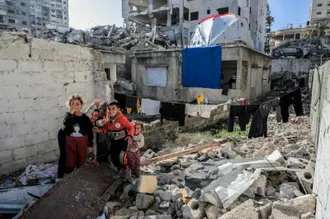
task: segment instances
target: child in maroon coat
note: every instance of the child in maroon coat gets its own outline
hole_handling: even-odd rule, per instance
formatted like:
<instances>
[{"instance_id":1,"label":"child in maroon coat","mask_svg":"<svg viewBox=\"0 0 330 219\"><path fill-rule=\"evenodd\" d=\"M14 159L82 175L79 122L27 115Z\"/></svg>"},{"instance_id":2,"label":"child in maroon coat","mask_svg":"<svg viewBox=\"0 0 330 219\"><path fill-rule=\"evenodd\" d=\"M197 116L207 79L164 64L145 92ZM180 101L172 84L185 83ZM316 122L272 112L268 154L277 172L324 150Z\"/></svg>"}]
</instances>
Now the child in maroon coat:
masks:
<instances>
[{"instance_id":1,"label":"child in maroon coat","mask_svg":"<svg viewBox=\"0 0 330 219\"><path fill-rule=\"evenodd\" d=\"M141 132L143 128L143 124L139 123L136 123L134 126L135 130L133 138L133 144L130 145L129 150L127 154L129 168L131 169L133 175L134 175L138 178L140 175L140 153L139 149L141 149L144 145L145 143L143 134Z\"/></svg>"}]
</instances>

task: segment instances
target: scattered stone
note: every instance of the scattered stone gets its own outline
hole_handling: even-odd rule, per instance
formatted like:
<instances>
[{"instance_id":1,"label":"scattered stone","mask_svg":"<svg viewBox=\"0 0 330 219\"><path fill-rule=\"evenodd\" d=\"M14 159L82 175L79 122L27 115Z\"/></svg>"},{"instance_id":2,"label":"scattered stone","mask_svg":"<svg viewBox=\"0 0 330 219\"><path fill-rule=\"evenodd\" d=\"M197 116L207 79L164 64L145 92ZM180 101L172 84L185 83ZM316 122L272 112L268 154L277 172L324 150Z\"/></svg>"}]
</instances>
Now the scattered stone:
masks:
<instances>
[{"instance_id":1,"label":"scattered stone","mask_svg":"<svg viewBox=\"0 0 330 219\"><path fill-rule=\"evenodd\" d=\"M123 204L119 202L107 202L106 204L106 208L107 207L109 212L114 212L114 211L116 207L119 207Z\"/></svg>"},{"instance_id":2,"label":"scattered stone","mask_svg":"<svg viewBox=\"0 0 330 219\"><path fill-rule=\"evenodd\" d=\"M272 212L272 205L273 204L269 203L268 204L259 208L259 213L260 219L268 219Z\"/></svg>"},{"instance_id":3,"label":"scattered stone","mask_svg":"<svg viewBox=\"0 0 330 219\"><path fill-rule=\"evenodd\" d=\"M162 208L169 208L170 206L170 202L166 201L164 201L160 203L159 207Z\"/></svg>"},{"instance_id":4,"label":"scattered stone","mask_svg":"<svg viewBox=\"0 0 330 219\"><path fill-rule=\"evenodd\" d=\"M148 149L141 157L140 159L143 160L150 159L154 157L156 153L154 152L150 149Z\"/></svg>"},{"instance_id":5,"label":"scattered stone","mask_svg":"<svg viewBox=\"0 0 330 219\"><path fill-rule=\"evenodd\" d=\"M254 204L252 199L249 199L249 200L238 206L229 212L228 212L219 218L222 219L243 219L241 218L248 219L258 219L258 213L254 211Z\"/></svg>"},{"instance_id":6,"label":"scattered stone","mask_svg":"<svg viewBox=\"0 0 330 219\"><path fill-rule=\"evenodd\" d=\"M208 219L217 219L220 213L220 209L212 205L210 206L205 209L205 213L206 213Z\"/></svg>"},{"instance_id":7,"label":"scattered stone","mask_svg":"<svg viewBox=\"0 0 330 219\"><path fill-rule=\"evenodd\" d=\"M155 195L159 196L163 201L171 201L172 199L172 192L170 191L165 191L159 190L155 192Z\"/></svg>"},{"instance_id":8,"label":"scattered stone","mask_svg":"<svg viewBox=\"0 0 330 219\"><path fill-rule=\"evenodd\" d=\"M128 184L130 185L125 186L122 194L120 198L122 200L123 200L132 196L133 193L134 195L135 191L134 186L132 184Z\"/></svg>"},{"instance_id":9,"label":"scattered stone","mask_svg":"<svg viewBox=\"0 0 330 219\"><path fill-rule=\"evenodd\" d=\"M193 163L189 161L182 161L184 162L180 162L180 164L183 168L187 168ZM179 169L178 167L177 169Z\"/></svg>"},{"instance_id":10,"label":"scattered stone","mask_svg":"<svg viewBox=\"0 0 330 219\"><path fill-rule=\"evenodd\" d=\"M175 210L177 211L181 210L181 209L184 204L184 203L183 199L178 199L175 203Z\"/></svg>"},{"instance_id":11,"label":"scattered stone","mask_svg":"<svg viewBox=\"0 0 330 219\"><path fill-rule=\"evenodd\" d=\"M176 188L172 190L172 202L174 202L179 199L182 198L182 194L180 189L178 188Z\"/></svg>"},{"instance_id":12,"label":"scattered stone","mask_svg":"<svg viewBox=\"0 0 330 219\"><path fill-rule=\"evenodd\" d=\"M315 212L316 200L315 195L306 195L304 196L298 197L292 200L292 203L295 208L299 209L302 213L302 214L306 214L309 213L314 214Z\"/></svg>"},{"instance_id":13,"label":"scattered stone","mask_svg":"<svg viewBox=\"0 0 330 219\"><path fill-rule=\"evenodd\" d=\"M301 214L300 210L299 210L290 204L283 204L279 202L274 202L273 204L272 213L270 217L270 219L300 219L301 215Z\"/></svg>"},{"instance_id":14,"label":"scattered stone","mask_svg":"<svg viewBox=\"0 0 330 219\"><path fill-rule=\"evenodd\" d=\"M178 169L180 169L180 166L178 165L174 165L169 169L172 171ZM182 163L181 161L181 165L182 167Z\"/></svg>"},{"instance_id":15,"label":"scattered stone","mask_svg":"<svg viewBox=\"0 0 330 219\"><path fill-rule=\"evenodd\" d=\"M182 209L183 214L183 218L190 219L199 219L203 217L204 213L204 212L201 208L200 203L195 199L191 199L188 204L183 206Z\"/></svg>"},{"instance_id":16,"label":"scattered stone","mask_svg":"<svg viewBox=\"0 0 330 219\"><path fill-rule=\"evenodd\" d=\"M185 179L181 177L175 177L172 179L172 183L176 185L180 188L184 188L185 186Z\"/></svg>"},{"instance_id":17,"label":"scattered stone","mask_svg":"<svg viewBox=\"0 0 330 219\"><path fill-rule=\"evenodd\" d=\"M140 193L139 193L136 198L136 207L141 210L146 210L151 206L154 201L154 196L144 194Z\"/></svg>"},{"instance_id":18,"label":"scattered stone","mask_svg":"<svg viewBox=\"0 0 330 219\"><path fill-rule=\"evenodd\" d=\"M209 159L208 158L208 157L204 155L202 155L198 158L196 159L200 162L203 162Z\"/></svg>"},{"instance_id":19,"label":"scattered stone","mask_svg":"<svg viewBox=\"0 0 330 219\"><path fill-rule=\"evenodd\" d=\"M266 189L266 195L269 196L273 196L275 194L276 190L273 186L267 186Z\"/></svg>"},{"instance_id":20,"label":"scattered stone","mask_svg":"<svg viewBox=\"0 0 330 219\"><path fill-rule=\"evenodd\" d=\"M145 212L145 216L157 215L156 211L149 209Z\"/></svg>"},{"instance_id":21,"label":"scattered stone","mask_svg":"<svg viewBox=\"0 0 330 219\"><path fill-rule=\"evenodd\" d=\"M221 149L221 152L223 156L224 157L228 159L234 159L237 155L237 153L229 149L225 148L226 149Z\"/></svg>"},{"instance_id":22,"label":"scattered stone","mask_svg":"<svg viewBox=\"0 0 330 219\"><path fill-rule=\"evenodd\" d=\"M295 193L296 187L295 187L292 185L285 183L284 183L280 185L279 190L281 197L289 199L291 199L295 197Z\"/></svg>"},{"instance_id":23,"label":"scattered stone","mask_svg":"<svg viewBox=\"0 0 330 219\"><path fill-rule=\"evenodd\" d=\"M216 157L216 154L213 150L209 150L206 154L207 157L212 159Z\"/></svg>"},{"instance_id":24,"label":"scattered stone","mask_svg":"<svg viewBox=\"0 0 330 219\"><path fill-rule=\"evenodd\" d=\"M135 212L132 210L124 208L122 208L120 209L115 212L115 216L121 216L125 218L128 218L134 215Z\"/></svg>"}]
</instances>

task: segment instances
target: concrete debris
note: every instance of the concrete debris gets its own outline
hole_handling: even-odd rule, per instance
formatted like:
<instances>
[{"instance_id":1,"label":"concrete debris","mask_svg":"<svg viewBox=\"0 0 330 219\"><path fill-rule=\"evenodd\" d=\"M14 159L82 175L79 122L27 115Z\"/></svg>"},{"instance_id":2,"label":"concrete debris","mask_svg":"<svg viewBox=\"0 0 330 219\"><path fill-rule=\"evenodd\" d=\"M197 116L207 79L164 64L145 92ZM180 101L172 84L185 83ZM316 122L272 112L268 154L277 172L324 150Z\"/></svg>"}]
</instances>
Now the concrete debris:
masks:
<instances>
[{"instance_id":1,"label":"concrete debris","mask_svg":"<svg viewBox=\"0 0 330 219\"><path fill-rule=\"evenodd\" d=\"M315 195L307 195L299 197L298 197L292 200L292 204L295 208L299 209L302 213L303 214L309 214L313 215L315 212L316 203L316 199Z\"/></svg>"},{"instance_id":2,"label":"concrete debris","mask_svg":"<svg viewBox=\"0 0 330 219\"><path fill-rule=\"evenodd\" d=\"M268 204L259 208L259 215L260 219L268 219L271 214L272 210L272 205L273 204L269 203Z\"/></svg>"},{"instance_id":3,"label":"concrete debris","mask_svg":"<svg viewBox=\"0 0 330 219\"><path fill-rule=\"evenodd\" d=\"M24 172L18 177L18 181L24 186L31 186L37 184L44 185L50 183L54 183L57 176L58 165L54 164L47 164L39 163L41 164L36 164L27 166Z\"/></svg>"},{"instance_id":4,"label":"concrete debris","mask_svg":"<svg viewBox=\"0 0 330 219\"><path fill-rule=\"evenodd\" d=\"M301 214L300 210L294 207L293 205L289 204L285 204L278 202L274 202L273 204L272 213L270 217L268 218L273 219L284 219L282 218L289 219L299 219L301 218Z\"/></svg>"},{"instance_id":5,"label":"concrete debris","mask_svg":"<svg viewBox=\"0 0 330 219\"><path fill-rule=\"evenodd\" d=\"M176 43L176 39L170 36L171 31L165 30L162 28L157 28L157 32L153 32L151 26L137 23L129 22L127 28L117 27L114 25L96 26L87 31L72 29L74 28L66 28L47 25L42 32L41 32L36 36L39 38L51 40L58 42L65 43L76 44L94 47L95 46L102 46L118 48L122 48L129 51L133 47L137 47L143 49L165 49L169 48Z\"/></svg>"},{"instance_id":6,"label":"concrete debris","mask_svg":"<svg viewBox=\"0 0 330 219\"><path fill-rule=\"evenodd\" d=\"M329 36L326 36L321 38L303 39L295 40L291 40L273 49L273 53L272 54L273 58L313 58L323 56L324 58L329 57L330 57L330 49L327 43L325 42L329 41Z\"/></svg>"},{"instance_id":7,"label":"concrete debris","mask_svg":"<svg viewBox=\"0 0 330 219\"><path fill-rule=\"evenodd\" d=\"M136 207L141 210L147 210L152 204L154 200L154 196L143 194L139 193L136 198Z\"/></svg>"},{"instance_id":8,"label":"concrete debris","mask_svg":"<svg viewBox=\"0 0 330 219\"><path fill-rule=\"evenodd\" d=\"M142 176L139 178L138 185L138 192L142 193L153 194L157 189L157 177L155 176Z\"/></svg>"},{"instance_id":9,"label":"concrete debris","mask_svg":"<svg viewBox=\"0 0 330 219\"><path fill-rule=\"evenodd\" d=\"M229 212L220 217L220 219L242 219L240 218L249 219L258 219L258 214L254 209L254 204L252 199L249 199L249 200L238 206Z\"/></svg>"}]
</instances>

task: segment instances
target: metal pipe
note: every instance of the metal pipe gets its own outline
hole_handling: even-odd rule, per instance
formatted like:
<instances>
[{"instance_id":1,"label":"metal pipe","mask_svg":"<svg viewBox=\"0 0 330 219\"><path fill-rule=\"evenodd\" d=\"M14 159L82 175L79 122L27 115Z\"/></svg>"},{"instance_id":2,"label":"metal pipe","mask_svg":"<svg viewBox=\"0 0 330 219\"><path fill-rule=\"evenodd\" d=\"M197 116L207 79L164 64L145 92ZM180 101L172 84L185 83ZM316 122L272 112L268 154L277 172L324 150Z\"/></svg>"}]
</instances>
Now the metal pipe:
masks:
<instances>
[{"instance_id":1,"label":"metal pipe","mask_svg":"<svg viewBox=\"0 0 330 219\"><path fill-rule=\"evenodd\" d=\"M20 209L24 208L24 205L7 204L0 204L0 214L17 214L22 210Z\"/></svg>"}]
</instances>

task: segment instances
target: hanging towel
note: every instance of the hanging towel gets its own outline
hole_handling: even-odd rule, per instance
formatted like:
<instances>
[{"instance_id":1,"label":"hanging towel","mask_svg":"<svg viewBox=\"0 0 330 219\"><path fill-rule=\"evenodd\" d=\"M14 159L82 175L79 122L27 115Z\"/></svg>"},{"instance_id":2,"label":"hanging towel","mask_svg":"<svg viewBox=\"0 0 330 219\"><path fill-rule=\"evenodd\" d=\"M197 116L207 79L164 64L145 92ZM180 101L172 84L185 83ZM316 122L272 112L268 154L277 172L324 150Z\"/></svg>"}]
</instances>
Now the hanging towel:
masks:
<instances>
[{"instance_id":1,"label":"hanging towel","mask_svg":"<svg viewBox=\"0 0 330 219\"><path fill-rule=\"evenodd\" d=\"M160 101L157 101L149 99L142 99L141 108L141 112L147 115L159 115L160 105Z\"/></svg>"}]
</instances>

